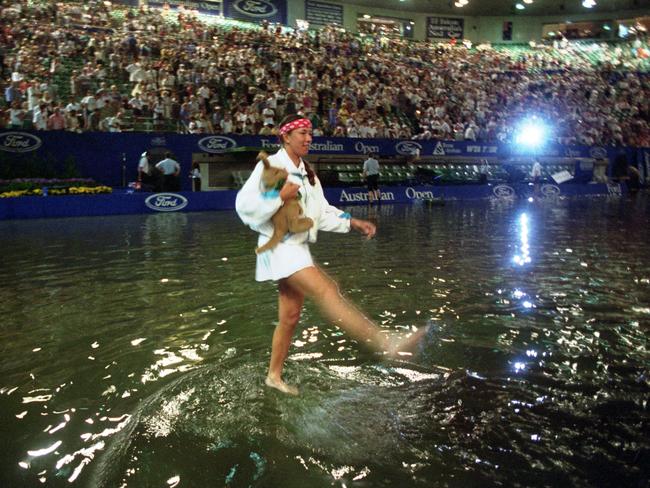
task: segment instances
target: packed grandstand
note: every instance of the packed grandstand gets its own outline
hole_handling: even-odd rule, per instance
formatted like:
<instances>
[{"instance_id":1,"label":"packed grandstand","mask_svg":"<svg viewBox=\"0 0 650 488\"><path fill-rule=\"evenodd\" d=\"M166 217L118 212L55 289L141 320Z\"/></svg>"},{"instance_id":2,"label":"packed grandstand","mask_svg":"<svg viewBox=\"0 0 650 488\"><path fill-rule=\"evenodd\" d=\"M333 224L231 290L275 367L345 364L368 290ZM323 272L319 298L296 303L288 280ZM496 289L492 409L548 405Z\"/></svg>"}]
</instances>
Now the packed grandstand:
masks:
<instances>
[{"instance_id":1,"label":"packed grandstand","mask_svg":"<svg viewBox=\"0 0 650 488\"><path fill-rule=\"evenodd\" d=\"M4 98L0 119L0 128L11 129L90 131L165 131L225 134L274 134L280 118L290 113L301 113L312 120L315 136L455 140L507 142L513 139L516 121L530 112L553 126L552 137L558 144L650 146L650 50L645 37L615 43L573 42L519 46L472 45L462 42L432 43L354 34L336 28L308 31L219 20L213 22L187 12L164 9L133 9L103 2L4 1L0 1L0 64Z\"/></svg>"}]
</instances>

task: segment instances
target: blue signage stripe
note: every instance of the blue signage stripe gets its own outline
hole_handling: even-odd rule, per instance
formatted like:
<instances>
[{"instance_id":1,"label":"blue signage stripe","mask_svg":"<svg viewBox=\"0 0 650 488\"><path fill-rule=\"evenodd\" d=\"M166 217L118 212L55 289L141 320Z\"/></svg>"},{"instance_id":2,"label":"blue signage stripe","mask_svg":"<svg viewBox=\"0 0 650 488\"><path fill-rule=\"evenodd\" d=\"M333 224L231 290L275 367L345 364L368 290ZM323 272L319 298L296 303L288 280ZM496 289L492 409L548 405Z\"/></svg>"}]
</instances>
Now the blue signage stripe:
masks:
<instances>
[{"instance_id":1,"label":"blue signage stripe","mask_svg":"<svg viewBox=\"0 0 650 488\"><path fill-rule=\"evenodd\" d=\"M276 137L227 135L190 135L171 133L130 133L88 132L79 134L65 131L0 131L0 167L7 168L15 165L28 164L35 159L50 160L62 163L73 161L80 174L115 188L121 186L122 176L121 160L126 163L127 181L134 181L140 155L144 150L158 148L172 152L181 166L181 181L184 189L191 189L190 168L194 153L219 154L238 148L264 149L269 152L274 152L278 149ZM419 155L423 157L438 157L441 162L453 162L455 158L484 159L506 159L512 157L528 158L537 157L590 158L614 161L621 150L625 150L629 163L640 165L646 178L650 175L650 148L630 148L547 145L536 150L519 148L512 145L464 141L365 139L315 137L311 146L311 154L363 155L376 152L382 157ZM251 169L255 164L251 158Z\"/></svg>"}]
</instances>

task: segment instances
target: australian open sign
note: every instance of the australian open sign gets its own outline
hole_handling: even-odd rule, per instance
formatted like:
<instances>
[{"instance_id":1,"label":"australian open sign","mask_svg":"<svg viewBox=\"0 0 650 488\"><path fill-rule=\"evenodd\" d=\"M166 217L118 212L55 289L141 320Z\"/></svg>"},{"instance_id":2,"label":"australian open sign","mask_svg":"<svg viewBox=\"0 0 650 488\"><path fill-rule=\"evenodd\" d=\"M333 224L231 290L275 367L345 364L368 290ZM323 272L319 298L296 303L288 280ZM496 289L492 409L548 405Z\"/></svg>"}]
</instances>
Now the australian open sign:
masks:
<instances>
[{"instance_id":1,"label":"australian open sign","mask_svg":"<svg viewBox=\"0 0 650 488\"><path fill-rule=\"evenodd\" d=\"M188 201L184 196L173 193L157 193L146 198L145 205L149 208L155 211L168 212L178 211L184 208L188 205Z\"/></svg>"},{"instance_id":2,"label":"australian open sign","mask_svg":"<svg viewBox=\"0 0 650 488\"><path fill-rule=\"evenodd\" d=\"M10 152L20 153L34 151L42 145L42 140L36 136L28 133L18 132L8 132L0 134L0 150Z\"/></svg>"}]
</instances>

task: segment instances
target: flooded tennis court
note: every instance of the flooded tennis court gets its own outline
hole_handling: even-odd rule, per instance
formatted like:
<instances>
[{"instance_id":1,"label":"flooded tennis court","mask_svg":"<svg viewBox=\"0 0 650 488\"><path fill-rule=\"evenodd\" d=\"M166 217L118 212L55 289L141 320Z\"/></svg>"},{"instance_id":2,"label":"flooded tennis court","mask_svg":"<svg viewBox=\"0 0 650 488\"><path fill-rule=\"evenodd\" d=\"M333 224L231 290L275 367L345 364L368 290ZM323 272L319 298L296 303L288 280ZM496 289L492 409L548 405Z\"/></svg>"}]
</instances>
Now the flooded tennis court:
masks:
<instances>
[{"instance_id":1,"label":"flooded tennis court","mask_svg":"<svg viewBox=\"0 0 650 488\"><path fill-rule=\"evenodd\" d=\"M388 332L407 332L415 327L431 326L416 355L391 361L364 350L321 317L308 302L287 361L286 378L301 389L300 397L288 397L263 386L276 314L276 285L254 281L256 235L242 225L233 212L182 213L51 220L0 222L0 242L3 252L0 280L0 424L4 441L0 485L8 487L189 487L212 486L253 487L612 486L644 486L650 475L650 445L648 425L650 290L650 198L638 197L502 202L458 202L439 207L396 205L350 207L353 215L377 221L378 238L367 242L357 235L321 234L312 251L319 264L338 281L343 292Z\"/></svg>"}]
</instances>

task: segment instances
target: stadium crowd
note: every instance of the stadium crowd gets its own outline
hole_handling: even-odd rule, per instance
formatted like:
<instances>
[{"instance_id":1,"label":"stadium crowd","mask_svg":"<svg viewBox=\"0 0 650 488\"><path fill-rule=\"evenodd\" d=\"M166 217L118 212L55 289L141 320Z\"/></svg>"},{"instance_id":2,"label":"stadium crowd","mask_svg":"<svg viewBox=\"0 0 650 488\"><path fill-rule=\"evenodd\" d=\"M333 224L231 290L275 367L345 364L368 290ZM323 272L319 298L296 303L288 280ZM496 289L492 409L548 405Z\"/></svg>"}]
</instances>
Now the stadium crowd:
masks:
<instances>
[{"instance_id":1,"label":"stadium crowd","mask_svg":"<svg viewBox=\"0 0 650 488\"><path fill-rule=\"evenodd\" d=\"M451 43L417 42L352 34L331 27L317 31L299 31L266 25L238 27L206 22L190 12L141 8L137 10L101 2L0 1L0 74L4 96L0 127L18 129L87 131L170 130L190 133L273 134L281 117L299 112L312 120L315 136L460 140L510 142L518 121L532 113L553 127L553 139L562 144L650 146L650 51L644 38L611 45L570 43L509 49Z\"/></svg>"}]
</instances>

